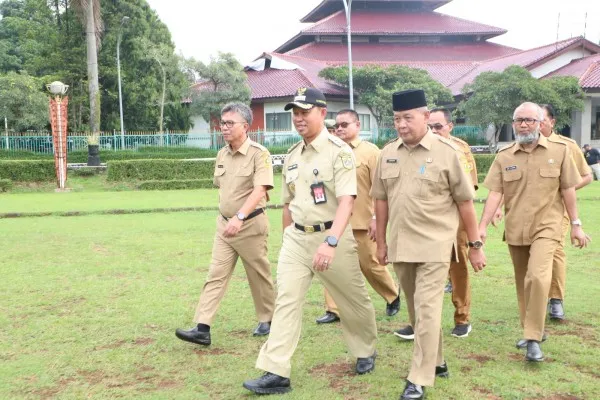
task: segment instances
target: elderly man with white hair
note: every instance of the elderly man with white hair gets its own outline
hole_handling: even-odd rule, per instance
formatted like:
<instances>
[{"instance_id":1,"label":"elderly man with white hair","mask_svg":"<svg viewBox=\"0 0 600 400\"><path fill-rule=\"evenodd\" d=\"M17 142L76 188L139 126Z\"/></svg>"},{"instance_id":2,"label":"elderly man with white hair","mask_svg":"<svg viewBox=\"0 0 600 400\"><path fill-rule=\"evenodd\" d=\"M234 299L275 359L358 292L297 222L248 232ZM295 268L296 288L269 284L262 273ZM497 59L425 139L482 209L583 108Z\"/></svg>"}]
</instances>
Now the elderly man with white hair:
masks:
<instances>
[{"instance_id":1,"label":"elderly man with white hair","mask_svg":"<svg viewBox=\"0 0 600 400\"><path fill-rule=\"evenodd\" d=\"M525 338L516 343L518 348L527 348L525 360L538 362L544 359L540 344L543 340L547 299L552 277L553 256L562 239L562 219L566 208L571 224L571 242L579 248L585 247L590 239L584 232L577 211L575 188L581 180L567 145L563 142L540 134L540 124L544 117L543 111L536 103L524 103L515 110L513 119L516 141L500 150L483 184L490 190L480 223L480 235L484 243L487 236L486 230L504 195L506 221L504 238L508 245L514 268L521 323Z\"/></svg>"}]
</instances>

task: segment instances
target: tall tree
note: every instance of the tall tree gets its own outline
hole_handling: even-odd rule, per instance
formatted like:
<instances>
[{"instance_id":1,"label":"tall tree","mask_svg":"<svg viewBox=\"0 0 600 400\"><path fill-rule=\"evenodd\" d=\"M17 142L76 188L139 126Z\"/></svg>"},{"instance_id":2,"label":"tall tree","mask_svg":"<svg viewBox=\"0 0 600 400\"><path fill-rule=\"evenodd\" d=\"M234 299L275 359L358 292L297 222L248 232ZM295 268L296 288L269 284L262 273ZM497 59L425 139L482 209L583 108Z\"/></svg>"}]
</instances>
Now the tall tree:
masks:
<instances>
[{"instance_id":1,"label":"tall tree","mask_svg":"<svg viewBox=\"0 0 600 400\"><path fill-rule=\"evenodd\" d=\"M396 91L419 88L424 90L430 106L452 102L453 98L451 92L441 84L430 77L427 71L400 66L381 67L381 66L370 65L353 69L353 82L355 94L359 97L359 102L368 107L375 118L379 127L391 125L393 117L392 102L392 94ZM349 75L347 66L341 67L331 67L323 69L320 73L321 76L342 86L348 87Z\"/></svg>"},{"instance_id":2,"label":"tall tree","mask_svg":"<svg viewBox=\"0 0 600 400\"><path fill-rule=\"evenodd\" d=\"M5 116L8 122L8 127L15 132L22 132L28 130L38 130L47 127L48 123L48 99L41 89L43 85L40 80L23 73L10 72L5 75L0 75L0 116L3 122Z\"/></svg>"}]
</instances>

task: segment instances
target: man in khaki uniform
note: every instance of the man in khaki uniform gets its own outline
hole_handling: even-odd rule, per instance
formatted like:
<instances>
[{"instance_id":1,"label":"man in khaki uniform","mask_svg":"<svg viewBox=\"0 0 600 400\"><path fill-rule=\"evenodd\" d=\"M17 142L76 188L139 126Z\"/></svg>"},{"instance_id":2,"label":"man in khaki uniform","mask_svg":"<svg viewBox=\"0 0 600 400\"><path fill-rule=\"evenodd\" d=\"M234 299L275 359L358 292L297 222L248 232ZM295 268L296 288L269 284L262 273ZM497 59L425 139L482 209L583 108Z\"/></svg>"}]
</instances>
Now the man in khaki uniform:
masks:
<instances>
[{"instance_id":1,"label":"man in khaki uniform","mask_svg":"<svg viewBox=\"0 0 600 400\"><path fill-rule=\"evenodd\" d=\"M383 297L387 304L386 309L386 315L392 316L398 313L400 306L400 301L397 287L386 265L380 265L377 260L375 243L376 229L373 200L370 193L378 157L380 150L374 144L361 140L359 135L361 126L358 114L353 110L348 109L337 112L336 121L336 127L335 134L352 148L356 159L358 192L350 221L354 237L357 242L360 267L363 274L375 291ZM325 288L326 314L315 321L322 324L339 321L339 312L333 299Z\"/></svg>"},{"instance_id":2,"label":"man in khaki uniform","mask_svg":"<svg viewBox=\"0 0 600 400\"><path fill-rule=\"evenodd\" d=\"M414 328L414 346L412 364L401 399L423 399L425 386L432 386L436 376L448 377L448 367L443 357L442 344L441 319L445 280L448 275L451 261L456 261L456 234L461 217L468 234L470 251L468 256L475 270L481 270L485 265L485 257L479 237L473 199L474 195L473 186L463 167L464 156L450 141L433 134L427 125L429 114L423 90L409 90L393 94L394 124L400 138L385 146L379 158L371 193L376 200L377 242L377 254L380 264L393 263L405 296L411 324ZM388 222L390 239L388 241L386 231Z\"/></svg>"},{"instance_id":3,"label":"man in khaki uniform","mask_svg":"<svg viewBox=\"0 0 600 400\"><path fill-rule=\"evenodd\" d=\"M458 262L452 262L450 266L450 282L452 286L452 299L455 309L454 318L455 326L452 332L452 336L461 338L468 336L472 329L470 322L471 290L469 279L469 272L467 262L468 255L467 234L463 224L460 220L457 235L457 244ZM431 111L428 125L433 132L449 140L460 149L464 156L463 168L468 175L475 190L478 190L478 181L476 165L471 149L468 143L452 135L453 125L450 111L444 108L438 108Z\"/></svg>"},{"instance_id":4,"label":"man in khaki uniform","mask_svg":"<svg viewBox=\"0 0 600 400\"><path fill-rule=\"evenodd\" d=\"M197 326L189 330L176 329L176 336L182 340L203 345L211 345L210 327L220 302L224 295L238 258L241 258L247 275L259 323L254 332L255 337L269 334L275 299L275 295L268 255L267 242L269 227L268 218L264 212L267 199L267 191L273 188L273 175L271 157L266 148L248 138L247 132L252 123L252 112L248 106L238 103L227 104L222 110L220 126L226 145L218 152L215 164L214 183L219 189L219 206L220 214L217 218L217 230L213 244L212 257L207 279L196 309L194 320Z\"/></svg>"},{"instance_id":5,"label":"man in khaki uniform","mask_svg":"<svg viewBox=\"0 0 600 400\"><path fill-rule=\"evenodd\" d=\"M567 236L569 227L569 216L565 213L563 219L563 224L562 239L559 243L553 259L552 278L549 295L549 315L551 319L563 320L565 317L563 305L566 283L566 254L564 248L564 239ZM577 190L589 184L593 180L591 168L588 166L584 156L576 142L570 138L559 135L554 132L554 127L556 122L554 108L550 105L541 105L544 112L544 118L541 122L540 131L542 135L546 137L551 141L560 141L565 143L569 148L571 155L582 180L574 189Z\"/></svg>"},{"instance_id":6,"label":"man in khaki uniform","mask_svg":"<svg viewBox=\"0 0 600 400\"><path fill-rule=\"evenodd\" d=\"M550 287L554 254L562 239L562 221L566 207L571 223L571 241L584 248L589 240L582 229L577 214L575 187L581 181L568 147L564 142L550 140L540 134L540 123L544 118L542 109L535 103L524 103L515 110L513 121L516 142L500 150L493 163L484 182L489 192L479 227L482 240L486 239L488 226L503 197L505 204L505 239L508 245L514 268L521 323L523 327L527 361L543 361L544 357L539 344L543 339L547 299Z\"/></svg>"},{"instance_id":7,"label":"man in khaki uniform","mask_svg":"<svg viewBox=\"0 0 600 400\"><path fill-rule=\"evenodd\" d=\"M290 391L291 358L297 346L300 334L304 299L314 275L318 276L330 293L339 307L343 334L351 354L357 358L356 369L358 374L368 373L375 368L375 345L377 336L374 310L360 270L355 241L348 223L357 191L355 159L351 149L340 139L328 133L323 123L327 112L325 96L318 90L313 88L300 88L292 103L286 105L285 110L293 109L293 124L303 140L290 149L283 167L283 240L278 262L277 275L278 292L270 337L262 347L255 366L267 372L262 377L244 382L243 386L254 393L265 394L284 393Z\"/></svg>"}]
</instances>

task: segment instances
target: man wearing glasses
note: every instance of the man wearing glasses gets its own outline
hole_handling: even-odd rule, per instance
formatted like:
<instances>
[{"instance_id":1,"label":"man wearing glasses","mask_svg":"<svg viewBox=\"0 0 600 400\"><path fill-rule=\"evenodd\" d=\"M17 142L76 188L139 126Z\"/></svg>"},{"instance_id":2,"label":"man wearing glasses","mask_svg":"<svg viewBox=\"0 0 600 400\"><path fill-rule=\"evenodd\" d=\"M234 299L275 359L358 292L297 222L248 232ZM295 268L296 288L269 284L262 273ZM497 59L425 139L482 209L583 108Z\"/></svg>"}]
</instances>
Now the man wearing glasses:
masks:
<instances>
[{"instance_id":1,"label":"man wearing glasses","mask_svg":"<svg viewBox=\"0 0 600 400\"><path fill-rule=\"evenodd\" d=\"M356 159L357 189L357 196L350 221L354 237L357 243L360 268L364 276L376 292L383 297L386 302L386 314L391 317L399 312L400 302L398 288L386 265L379 265L376 256L376 225L373 200L370 193L378 157L380 150L374 144L361 140L359 135L361 126L358 115L355 110L347 109L338 112L335 123L335 134L351 147ZM315 321L320 324L324 324L339 321L339 312L335 303L329 292L325 289L326 314Z\"/></svg>"},{"instance_id":2,"label":"man wearing glasses","mask_svg":"<svg viewBox=\"0 0 600 400\"><path fill-rule=\"evenodd\" d=\"M505 238L514 267L521 324L523 328L527 361L538 362L543 361L544 356L539 343L543 341L547 301L551 282L554 253L563 239L562 228L563 216L566 208L571 224L571 242L579 248L586 247L590 239L584 232L577 211L575 188L582 180L573 161L568 146L564 143L550 140L540 133L540 123L545 118L542 110L536 103L524 103L515 110L513 120L516 142L500 150L488 173L484 183L489 192L479 227L480 235L484 243L487 236L487 228L504 195L505 207Z\"/></svg>"},{"instance_id":3,"label":"man wearing glasses","mask_svg":"<svg viewBox=\"0 0 600 400\"><path fill-rule=\"evenodd\" d=\"M176 336L182 340L202 345L211 345L210 328L220 302L224 295L238 258L242 259L250 287L259 324L254 332L254 336L264 336L269 334L274 307L275 294L267 252L267 241L269 229L268 218L264 212L268 196L267 191L273 188L273 176L271 156L266 148L248 138L247 132L252 122L252 111L247 105L239 103L227 104L222 110L220 125L223 138L227 144L219 151L215 162L214 185L219 188L219 208L220 214L217 218L217 230L213 244L212 257L206 282L196 309L194 320L197 326L189 330L176 329Z\"/></svg>"},{"instance_id":4,"label":"man wearing glasses","mask_svg":"<svg viewBox=\"0 0 600 400\"><path fill-rule=\"evenodd\" d=\"M469 274L467 262L468 256L467 234L461 219L457 234L457 242L458 262L451 262L450 271L450 283L452 287L452 299L455 309L454 318L455 326L451 333L453 337L463 338L468 336L472 329L470 322L470 315L471 293L469 278ZM474 189L478 190L478 184L477 171L475 161L468 143L458 138L451 135L453 128L452 118L450 111L444 108L432 109L428 124L431 130L436 134L449 140L458 147L461 153L461 163L465 171L470 178Z\"/></svg>"}]
</instances>

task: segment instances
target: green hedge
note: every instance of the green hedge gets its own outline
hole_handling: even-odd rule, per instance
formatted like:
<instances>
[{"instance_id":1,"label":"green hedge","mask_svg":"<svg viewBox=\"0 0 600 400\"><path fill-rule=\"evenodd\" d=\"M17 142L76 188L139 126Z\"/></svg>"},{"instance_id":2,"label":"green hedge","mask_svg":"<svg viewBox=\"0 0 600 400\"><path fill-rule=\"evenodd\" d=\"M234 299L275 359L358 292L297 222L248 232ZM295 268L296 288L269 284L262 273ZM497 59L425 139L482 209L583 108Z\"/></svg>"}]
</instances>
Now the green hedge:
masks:
<instances>
[{"instance_id":1,"label":"green hedge","mask_svg":"<svg viewBox=\"0 0 600 400\"><path fill-rule=\"evenodd\" d=\"M142 181L157 180L173 180L178 179L182 180L193 179L212 179L214 171L214 161L169 160L165 159L157 159L155 160L141 160L109 161L107 164L107 180L112 181L119 181L138 180Z\"/></svg>"},{"instance_id":2,"label":"green hedge","mask_svg":"<svg viewBox=\"0 0 600 400\"><path fill-rule=\"evenodd\" d=\"M0 192L5 192L9 191L12 187L12 181L9 179L0 179Z\"/></svg>"},{"instance_id":3,"label":"green hedge","mask_svg":"<svg viewBox=\"0 0 600 400\"><path fill-rule=\"evenodd\" d=\"M495 155L491 154L475 154L474 157L476 164L478 174L482 174L486 175L489 169L495 158Z\"/></svg>"},{"instance_id":4,"label":"green hedge","mask_svg":"<svg viewBox=\"0 0 600 400\"><path fill-rule=\"evenodd\" d=\"M51 181L55 179L54 160L0 160L0 179L9 179L14 182L36 182Z\"/></svg>"},{"instance_id":5,"label":"green hedge","mask_svg":"<svg viewBox=\"0 0 600 400\"><path fill-rule=\"evenodd\" d=\"M214 188L213 179L192 179L188 180L155 180L142 182L136 187L140 190L172 190L195 189L201 189Z\"/></svg>"}]
</instances>

